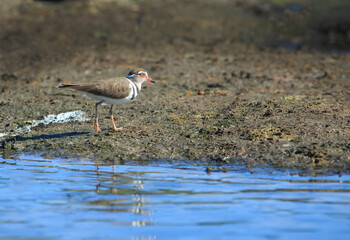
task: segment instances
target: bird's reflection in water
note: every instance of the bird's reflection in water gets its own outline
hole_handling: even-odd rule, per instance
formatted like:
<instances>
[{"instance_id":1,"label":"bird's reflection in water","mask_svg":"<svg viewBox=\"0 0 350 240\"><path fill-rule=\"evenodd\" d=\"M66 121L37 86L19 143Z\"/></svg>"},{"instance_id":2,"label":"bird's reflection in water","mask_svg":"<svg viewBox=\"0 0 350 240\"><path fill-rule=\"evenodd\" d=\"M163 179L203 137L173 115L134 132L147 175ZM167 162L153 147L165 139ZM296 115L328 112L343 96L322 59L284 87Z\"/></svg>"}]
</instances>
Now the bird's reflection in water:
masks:
<instances>
[{"instance_id":1,"label":"bird's reflection in water","mask_svg":"<svg viewBox=\"0 0 350 240\"><path fill-rule=\"evenodd\" d=\"M99 171L102 166L97 164L96 167L96 177L97 181L96 188L96 194L102 194L108 196L102 200L95 201L91 204L97 205L104 206L104 211L117 212L127 212L139 215L145 216L149 216L152 214L149 210L149 202L142 191L144 187L144 182L140 178L141 174L132 173L128 172L122 172L118 173L116 170L116 164L112 165L112 173L105 171ZM129 222L130 225L135 226L143 226L154 225L153 221L147 220L138 220L133 221Z\"/></svg>"}]
</instances>

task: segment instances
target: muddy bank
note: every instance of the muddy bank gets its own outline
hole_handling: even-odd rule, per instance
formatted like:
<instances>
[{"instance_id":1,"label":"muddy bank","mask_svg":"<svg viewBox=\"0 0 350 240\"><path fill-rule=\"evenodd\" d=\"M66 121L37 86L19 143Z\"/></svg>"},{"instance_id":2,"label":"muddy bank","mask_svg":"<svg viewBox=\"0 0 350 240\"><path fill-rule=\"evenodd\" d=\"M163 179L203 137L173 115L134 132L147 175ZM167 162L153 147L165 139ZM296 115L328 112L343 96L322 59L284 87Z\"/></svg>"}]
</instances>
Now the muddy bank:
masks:
<instances>
[{"instance_id":1,"label":"muddy bank","mask_svg":"<svg viewBox=\"0 0 350 240\"><path fill-rule=\"evenodd\" d=\"M350 76L349 55L322 52L306 47L296 51L267 47L263 44L265 31L259 31L263 26L273 30L274 23L269 20L273 13L258 15L248 6L237 2L214 4L205 1L188 4L180 1L117 3L113 1L69 1L58 4L51 4L29 1L21 4L8 5L1 17L1 30L0 133L6 134L1 139L3 152L41 151L48 155L87 158L115 161L170 158L198 160L209 163L243 163L250 167L271 166L278 168L298 168L321 171L349 171L350 163ZM149 75L156 80L156 84L144 84L144 88L136 101L115 108L117 126L126 128L121 132L113 132L107 106L99 109L102 133L95 133L93 125L94 102L82 94L53 88L60 83L87 82L114 76L125 76L133 66L140 66L148 70ZM34 120L41 120L51 114L57 114L81 109L89 120L78 122L40 124L28 132L16 134L16 129L29 125ZM259 29L255 32L251 30L255 23Z\"/></svg>"}]
</instances>

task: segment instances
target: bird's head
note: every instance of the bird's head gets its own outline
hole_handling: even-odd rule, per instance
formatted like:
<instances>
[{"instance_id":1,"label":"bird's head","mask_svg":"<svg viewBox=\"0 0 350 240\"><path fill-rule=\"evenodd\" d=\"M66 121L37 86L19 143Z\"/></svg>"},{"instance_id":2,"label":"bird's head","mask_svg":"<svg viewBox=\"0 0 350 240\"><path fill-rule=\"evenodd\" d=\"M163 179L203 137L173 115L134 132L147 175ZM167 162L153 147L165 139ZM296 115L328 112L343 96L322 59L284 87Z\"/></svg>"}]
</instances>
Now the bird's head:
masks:
<instances>
[{"instance_id":1,"label":"bird's head","mask_svg":"<svg viewBox=\"0 0 350 240\"><path fill-rule=\"evenodd\" d=\"M131 70L126 77L127 78L137 82L142 83L147 80L148 81L154 83L155 83L155 81L151 79L148 75L148 74L145 69L140 68L136 68L132 70Z\"/></svg>"}]
</instances>

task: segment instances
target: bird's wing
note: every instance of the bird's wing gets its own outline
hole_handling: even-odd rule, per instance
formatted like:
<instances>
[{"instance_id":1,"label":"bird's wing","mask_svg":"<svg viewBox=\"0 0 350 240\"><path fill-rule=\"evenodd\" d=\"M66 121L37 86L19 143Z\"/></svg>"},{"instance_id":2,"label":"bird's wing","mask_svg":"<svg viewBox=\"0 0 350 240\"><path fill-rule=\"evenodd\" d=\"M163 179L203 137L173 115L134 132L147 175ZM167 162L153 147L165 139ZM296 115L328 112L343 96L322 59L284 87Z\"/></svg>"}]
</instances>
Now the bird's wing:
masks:
<instances>
[{"instance_id":1,"label":"bird's wing","mask_svg":"<svg viewBox=\"0 0 350 240\"><path fill-rule=\"evenodd\" d=\"M68 88L92 94L94 95L107 97L117 99L121 99L125 98L129 95L130 91L130 81L125 78L111 78L109 79L101 80L96 82L85 84L72 85L68 87Z\"/></svg>"}]
</instances>

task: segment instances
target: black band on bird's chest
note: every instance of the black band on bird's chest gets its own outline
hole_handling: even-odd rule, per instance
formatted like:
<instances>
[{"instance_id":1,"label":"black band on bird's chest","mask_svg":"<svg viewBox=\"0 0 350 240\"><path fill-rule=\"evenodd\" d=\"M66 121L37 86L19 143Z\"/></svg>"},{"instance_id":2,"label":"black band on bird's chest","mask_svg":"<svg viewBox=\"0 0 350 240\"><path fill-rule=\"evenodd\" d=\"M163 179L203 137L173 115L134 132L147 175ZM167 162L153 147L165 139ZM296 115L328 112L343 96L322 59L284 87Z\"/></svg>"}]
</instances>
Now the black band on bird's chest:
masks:
<instances>
[{"instance_id":1,"label":"black band on bird's chest","mask_svg":"<svg viewBox=\"0 0 350 240\"><path fill-rule=\"evenodd\" d=\"M136 83L131 82L131 86L132 94L131 100L135 99L138 94L138 89L136 85L134 84Z\"/></svg>"}]
</instances>

